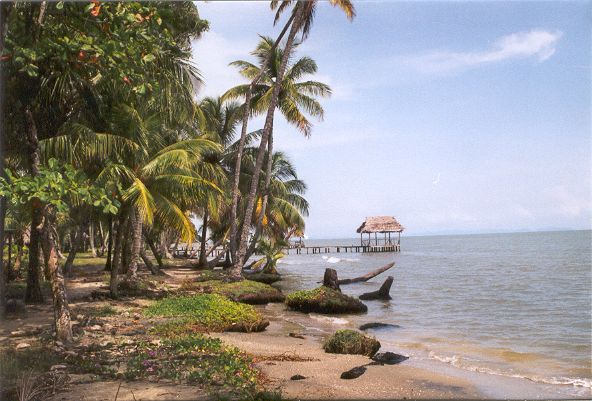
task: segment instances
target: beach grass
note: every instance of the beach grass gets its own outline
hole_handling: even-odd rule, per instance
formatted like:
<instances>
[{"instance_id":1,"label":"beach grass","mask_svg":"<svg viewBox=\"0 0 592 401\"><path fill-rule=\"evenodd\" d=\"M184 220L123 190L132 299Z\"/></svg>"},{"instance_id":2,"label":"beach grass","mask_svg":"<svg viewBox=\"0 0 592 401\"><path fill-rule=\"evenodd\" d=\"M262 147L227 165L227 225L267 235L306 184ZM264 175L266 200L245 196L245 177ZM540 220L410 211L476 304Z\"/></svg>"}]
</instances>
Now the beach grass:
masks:
<instances>
[{"instance_id":1,"label":"beach grass","mask_svg":"<svg viewBox=\"0 0 592 401\"><path fill-rule=\"evenodd\" d=\"M185 282L181 285L181 289L185 291L196 291L206 293L211 293L223 295L234 301L250 304L265 304L271 302L283 302L285 298L281 291L267 284L249 280L244 280L233 282L226 282L219 280L206 280L208 281L190 282Z\"/></svg>"},{"instance_id":2,"label":"beach grass","mask_svg":"<svg viewBox=\"0 0 592 401\"><path fill-rule=\"evenodd\" d=\"M144 314L149 317L170 317L178 319L157 325L154 329L157 333L173 335L189 330L198 331L212 331L216 332L231 331L251 332L264 330L269 323L254 307L233 301L219 294L199 294L199 295L171 297L156 301L145 310Z\"/></svg>"}]
</instances>

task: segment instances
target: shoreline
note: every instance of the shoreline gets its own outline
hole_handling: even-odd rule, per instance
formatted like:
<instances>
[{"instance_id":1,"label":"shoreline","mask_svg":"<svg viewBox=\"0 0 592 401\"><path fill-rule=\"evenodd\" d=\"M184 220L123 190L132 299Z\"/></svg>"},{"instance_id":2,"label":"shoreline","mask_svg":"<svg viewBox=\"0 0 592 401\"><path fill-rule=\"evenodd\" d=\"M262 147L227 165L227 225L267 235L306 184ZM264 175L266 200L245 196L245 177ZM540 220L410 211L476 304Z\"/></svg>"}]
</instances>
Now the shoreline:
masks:
<instances>
[{"instance_id":1,"label":"shoreline","mask_svg":"<svg viewBox=\"0 0 592 401\"><path fill-rule=\"evenodd\" d=\"M342 328L351 328L339 323L331 323L331 319L316 319L307 314L287 311L273 304L257 308L271 321L269 327L261 333L218 333L216 337L256 357L258 367L268 378L274 387L281 387L285 398L312 399L387 399L391 398L456 399L501 399L506 398L521 399L587 399L591 396L582 387L582 395L574 396L572 387L533 382L527 378L506 376L468 370L441 361L412 356L404 348L384 341L379 352L389 351L410 356L409 360L397 365L368 366L366 373L354 380L343 380L339 377L343 371L372 362L366 357L357 355L328 354L322 350L322 341L327 334ZM289 378L297 373L308 378L303 380L294 381ZM304 339L289 337L291 332L303 335ZM275 361L281 355L291 360ZM316 359L312 361L301 360L307 358ZM376 333L366 332L371 336Z\"/></svg>"},{"instance_id":2,"label":"shoreline","mask_svg":"<svg viewBox=\"0 0 592 401\"><path fill-rule=\"evenodd\" d=\"M433 399L474 399L486 397L475 386L465 379L432 371L408 364L367 366L366 372L361 376L352 380L345 380L340 378L341 373L355 367L365 365L372 361L367 357L359 355L326 354L321 345L323 335L278 317L262 308L271 323L264 332L256 333L220 333L215 335L226 343L237 347L255 357L257 366L270 382L266 385L272 389L277 388L286 399L390 399L394 398ZM304 339L289 337L289 332L295 332L304 336ZM290 380L293 375L301 375L307 378L300 380Z\"/></svg>"}]
</instances>

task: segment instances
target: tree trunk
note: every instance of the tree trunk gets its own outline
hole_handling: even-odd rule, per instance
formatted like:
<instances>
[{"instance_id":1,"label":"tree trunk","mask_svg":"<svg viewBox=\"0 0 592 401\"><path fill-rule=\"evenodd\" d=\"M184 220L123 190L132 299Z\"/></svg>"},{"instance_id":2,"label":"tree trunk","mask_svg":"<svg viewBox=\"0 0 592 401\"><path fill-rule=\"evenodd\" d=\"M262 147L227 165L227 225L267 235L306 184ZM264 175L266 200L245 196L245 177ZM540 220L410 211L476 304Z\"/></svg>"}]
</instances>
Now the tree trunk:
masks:
<instances>
[{"instance_id":1,"label":"tree trunk","mask_svg":"<svg viewBox=\"0 0 592 401\"><path fill-rule=\"evenodd\" d=\"M110 271L112 266L112 260L113 238L113 217L110 213L109 218L108 237L108 241L107 256L104 270L106 271Z\"/></svg>"},{"instance_id":2,"label":"tree trunk","mask_svg":"<svg viewBox=\"0 0 592 401\"><path fill-rule=\"evenodd\" d=\"M155 245L152 239L148 234L149 233L144 233L146 241L158 264L160 268L164 267L163 263L162 258Z\"/></svg>"},{"instance_id":3,"label":"tree trunk","mask_svg":"<svg viewBox=\"0 0 592 401\"><path fill-rule=\"evenodd\" d=\"M0 319L4 319L5 314L6 310L6 280L5 267L3 262L4 238L5 213L6 207L6 198L1 196L0 201L0 267ZM0 162L0 166L3 172L2 164L3 166L3 160ZM3 158L3 154L4 153L0 152L2 157ZM0 147L2 147L2 143L0 142ZM1 141L4 139L0 139ZM9 264L10 266L10 259Z\"/></svg>"},{"instance_id":4,"label":"tree trunk","mask_svg":"<svg viewBox=\"0 0 592 401\"><path fill-rule=\"evenodd\" d=\"M141 256L140 254L142 246L142 217L137 209L132 209L132 242L131 251L130 262L127 274L128 279L135 279L137 276L138 261Z\"/></svg>"},{"instance_id":5,"label":"tree trunk","mask_svg":"<svg viewBox=\"0 0 592 401\"><path fill-rule=\"evenodd\" d=\"M78 231L73 233L71 236L75 236L72 240L70 252L69 253L64 266L64 270L67 277L71 277L73 274L73 263L77 253L80 248L81 242L83 237L84 227L85 226L81 226Z\"/></svg>"},{"instance_id":6,"label":"tree trunk","mask_svg":"<svg viewBox=\"0 0 592 401\"><path fill-rule=\"evenodd\" d=\"M388 300L392 299L389 293L394 279L392 276L388 276L384 283L382 285L379 290L371 292L365 293L359 296L359 300L370 300L381 299Z\"/></svg>"},{"instance_id":7,"label":"tree trunk","mask_svg":"<svg viewBox=\"0 0 592 401\"><path fill-rule=\"evenodd\" d=\"M89 241L91 253L92 257L96 258L97 256L97 252L95 246L94 229L94 225L92 219L92 214L89 218L89 223L88 227L89 235Z\"/></svg>"},{"instance_id":8,"label":"tree trunk","mask_svg":"<svg viewBox=\"0 0 592 401\"><path fill-rule=\"evenodd\" d=\"M127 222L124 228L124 232L121 257L121 264L119 270L119 274L126 275L128 271L131 259L131 255L133 240L131 236L132 230L132 211L128 212Z\"/></svg>"},{"instance_id":9,"label":"tree trunk","mask_svg":"<svg viewBox=\"0 0 592 401\"><path fill-rule=\"evenodd\" d=\"M17 253L16 253L14 265L12 270L13 274L11 276L12 280L13 279L17 277L21 267L24 248L22 238L19 243L18 241L17 244Z\"/></svg>"},{"instance_id":10,"label":"tree trunk","mask_svg":"<svg viewBox=\"0 0 592 401\"><path fill-rule=\"evenodd\" d=\"M362 276L350 279L345 279L339 280L339 284L342 285L354 283L359 282L364 282L378 275L391 268L396 264L394 262L386 265L368 273Z\"/></svg>"},{"instance_id":11,"label":"tree trunk","mask_svg":"<svg viewBox=\"0 0 592 401\"><path fill-rule=\"evenodd\" d=\"M335 290L340 291L339 282L336 270L335 269L327 268L324 273L323 286L325 286L331 288Z\"/></svg>"},{"instance_id":12,"label":"tree trunk","mask_svg":"<svg viewBox=\"0 0 592 401\"><path fill-rule=\"evenodd\" d=\"M263 223L266 213L267 206L269 199L269 193L271 180L273 161L273 120L272 122L272 126L268 140L267 151L266 172L261 210L257 221L256 230L244 260L243 266L255 251L257 243L262 234L263 228Z\"/></svg>"},{"instance_id":13,"label":"tree trunk","mask_svg":"<svg viewBox=\"0 0 592 401\"><path fill-rule=\"evenodd\" d=\"M5 157L4 150L5 128L5 118L4 107L6 95L5 64L3 61L0 65L0 176L4 176L4 161ZM7 18L11 5L0 3L0 54L4 52L7 29L8 25L6 24ZM0 319L4 319L6 308L6 285L4 268L3 263L3 257L0 257ZM5 197L0 197L0 248L3 252L4 246L4 235L7 202Z\"/></svg>"},{"instance_id":14,"label":"tree trunk","mask_svg":"<svg viewBox=\"0 0 592 401\"><path fill-rule=\"evenodd\" d=\"M110 278L110 293L112 298L118 298L118 277L122 259L123 242L124 232L126 231L127 213L125 210L121 210L118 222L118 227L114 244L113 258L112 262Z\"/></svg>"},{"instance_id":15,"label":"tree trunk","mask_svg":"<svg viewBox=\"0 0 592 401\"><path fill-rule=\"evenodd\" d=\"M56 339L65 343L72 342L72 334L70 312L67 299L62 269L58 261L56 242L52 225L53 220L47 210L44 217L43 232L43 246L46 263L49 269L54 311L54 319L56 331Z\"/></svg>"},{"instance_id":16,"label":"tree trunk","mask_svg":"<svg viewBox=\"0 0 592 401\"><path fill-rule=\"evenodd\" d=\"M179 246L180 239L178 238L177 238L175 243L173 247L172 254L173 258L174 257L177 255L177 251Z\"/></svg>"},{"instance_id":17,"label":"tree trunk","mask_svg":"<svg viewBox=\"0 0 592 401\"><path fill-rule=\"evenodd\" d=\"M31 212L32 220L30 233L29 256L29 261L25 301L29 303L43 303L43 297L40 285L40 242L43 219L43 204L38 198L34 198L31 202ZM38 136L35 122L32 113L28 107L24 109L25 119L25 127L27 138L28 157L30 166L31 175L36 177L39 173L39 166L40 162Z\"/></svg>"},{"instance_id":18,"label":"tree trunk","mask_svg":"<svg viewBox=\"0 0 592 401\"><path fill-rule=\"evenodd\" d=\"M165 232L161 232L159 236L158 241L159 253L163 259L172 259L172 255L170 253L168 249L168 243L167 236Z\"/></svg>"},{"instance_id":19,"label":"tree trunk","mask_svg":"<svg viewBox=\"0 0 592 401\"><path fill-rule=\"evenodd\" d=\"M265 68L262 68L260 73L254 78L249 87L245 97L245 109L243 114L241 132L239 143L239 147L237 151L233 180L231 212L230 220L231 224L230 237L230 252L232 261L236 263L237 259L238 236L238 229L239 223L237 219L238 201L240 194L239 187L242 158L247 132L248 123L250 116L250 106L253 88L257 85L265 73ZM296 14L292 14L274 43L263 65L267 67L271 56L294 20Z\"/></svg>"},{"instance_id":20,"label":"tree trunk","mask_svg":"<svg viewBox=\"0 0 592 401\"><path fill-rule=\"evenodd\" d=\"M143 248L140 252L140 256L146 266L151 272L152 274L156 275L159 273L159 269L153 264L147 256Z\"/></svg>"},{"instance_id":21,"label":"tree trunk","mask_svg":"<svg viewBox=\"0 0 592 401\"><path fill-rule=\"evenodd\" d=\"M101 220L99 220L98 223L100 239L100 243L101 245L98 252L98 256L102 257L105 253L106 245L106 237L103 228Z\"/></svg>"},{"instance_id":22,"label":"tree trunk","mask_svg":"<svg viewBox=\"0 0 592 401\"><path fill-rule=\"evenodd\" d=\"M227 265L230 261L230 252L228 251L226 252L221 252L211 260L208 262L207 263L207 267L210 268L216 267L218 263L223 256L226 256L226 259Z\"/></svg>"},{"instance_id":23,"label":"tree trunk","mask_svg":"<svg viewBox=\"0 0 592 401\"><path fill-rule=\"evenodd\" d=\"M251 224L257 191L259 184L259 177L262 167L264 159L265 151L271 131L274 115L277 104L282 81L293 45L295 37L300 27L301 15L305 9L300 6L296 12L295 22L293 23L289 33L280 65L266 117L260 145L258 151L255 167L247 200L247 207L245 213L245 220L243 224L235 265L232 269L229 277L233 280L242 280L242 270L244 263L244 258L246 254L249 231Z\"/></svg>"},{"instance_id":24,"label":"tree trunk","mask_svg":"<svg viewBox=\"0 0 592 401\"><path fill-rule=\"evenodd\" d=\"M206 207L204 213L203 220L201 241L200 245L199 266L207 266L206 246L207 240L207 236L208 212L208 207Z\"/></svg>"}]
</instances>

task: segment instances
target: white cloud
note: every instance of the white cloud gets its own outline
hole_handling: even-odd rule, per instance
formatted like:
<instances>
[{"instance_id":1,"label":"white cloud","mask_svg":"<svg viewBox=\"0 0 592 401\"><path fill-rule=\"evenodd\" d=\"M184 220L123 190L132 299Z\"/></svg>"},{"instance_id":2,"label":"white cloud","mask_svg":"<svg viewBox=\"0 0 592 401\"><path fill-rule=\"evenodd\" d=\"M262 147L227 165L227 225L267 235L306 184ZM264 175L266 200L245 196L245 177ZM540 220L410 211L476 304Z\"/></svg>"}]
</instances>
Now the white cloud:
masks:
<instances>
[{"instance_id":1,"label":"white cloud","mask_svg":"<svg viewBox=\"0 0 592 401\"><path fill-rule=\"evenodd\" d=\"M405 59L407 64L424 73L442 73L456 71L476 67L482 65L514 59L535 58L540 62L547 60L555 53L557 43L562 35L561 31L532 30L527 32L519 32L504 36L496 40L491 48L485 51L467 52L435 51Z\"/></svg>"},{"instance_id":2,"label":"white cloud","mask_svg":"<svg viewBox=\"0 0 592 401\"><path fill-rule=\"evenodd\" d=\"M245 82L239 74L237 69L229 66L230 62L241 59L246 60L252 59L249 53L255 47L259 38L255 35L249 40L231 40L214 31L209 31L204 34L202 38L194 42L192 48L192 57L201 73L204 83L199 93L199 97L208 96L216 96L220 95L230 88L237 85Z\"/></svg>"}]
</instances>

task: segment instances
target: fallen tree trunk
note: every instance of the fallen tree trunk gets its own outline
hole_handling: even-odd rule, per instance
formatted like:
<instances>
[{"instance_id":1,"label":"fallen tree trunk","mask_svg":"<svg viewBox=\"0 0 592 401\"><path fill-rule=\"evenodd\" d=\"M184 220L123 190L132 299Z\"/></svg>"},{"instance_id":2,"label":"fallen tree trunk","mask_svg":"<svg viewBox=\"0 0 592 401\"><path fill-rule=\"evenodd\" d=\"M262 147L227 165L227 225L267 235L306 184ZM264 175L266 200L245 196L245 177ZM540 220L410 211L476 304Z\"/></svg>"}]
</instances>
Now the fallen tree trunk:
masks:
<instances>
[{"instance_id":1,"label":"fallen tree trunk","mask_svg":"<svg viewBox=\"0 0 592 401\"><path fill-rule=\"evenodd\" d=\"M382 285L379 290L371 292L365 293L359 296L359 299L364 300L368 300L383 299L388 300L392 299L389 293L394 279L392 276L388 276L388 277Z\"/></svg>"},{"instance_id":2,"label":"fallen tree trunk","mask_svg":"<svg viewBox=\"0 0 592 401\"><path fill-rule=\"evenodd\" d=\"M350 279L344 279L338 280L338 284L341 285L349 284L359 282L364 282L376 276L393 267L396 264L393 262L386 265L368 273L362 276Z\"/></svg>"}]
</instances>

